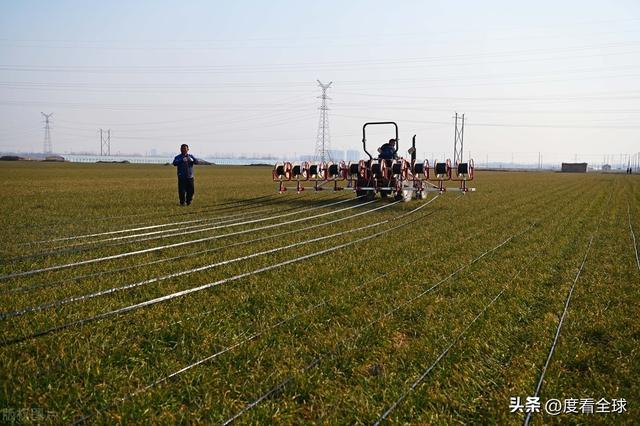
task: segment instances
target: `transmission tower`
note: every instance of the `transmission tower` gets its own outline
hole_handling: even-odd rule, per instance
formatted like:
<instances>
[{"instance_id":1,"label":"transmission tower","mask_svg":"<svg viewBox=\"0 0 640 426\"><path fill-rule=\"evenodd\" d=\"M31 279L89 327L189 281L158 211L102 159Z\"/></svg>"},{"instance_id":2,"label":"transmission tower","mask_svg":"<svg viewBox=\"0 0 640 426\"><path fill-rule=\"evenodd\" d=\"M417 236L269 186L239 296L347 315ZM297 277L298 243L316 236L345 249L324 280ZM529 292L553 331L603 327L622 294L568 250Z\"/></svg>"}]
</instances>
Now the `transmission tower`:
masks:
<instances>
[{"instance_id":1,"label":"transmission tower","mask_svg":"<svg viewBox=\"0 0 640 426\"><path fill-rule=\"evenodd\" d=\"M42 112L41 113L44 118L45 122L45 126L44 128L45 132L44 137L43 150L44 154L51 154L53 150L52 149L52 144L50 130L50 119L54 113L46 114Z\"/></svg>"},{"instance_id":2,"label":"transmission tower","mask_svg":"<svg viewBox=\"0 0 640 426\"><path fill-rule=\"evenodd\" d=\"M100 129L100 138L101 142L100 147L100 155L103 156L110 156L110 129L103 131L103 129Z\"/></svg>"},{"instance_id":3,"label":"transmission tower","mask_svg":"<svg viewBox=\"0 0 640 426\"><path fill-rule=\"evenodd\" d=\"M461 119L461 124L462 125L458 126L458 112L455 115L455 121L454 144L454 148L453 165L458 164L463 162L463 149L464 127L464 114L462 114Z\"/></svg>"},{"instance_id":4,"label":"transmission tower","mask_svg":"<svg viewBox=\"0 0 640 426\"><path fill-rule=\"evenodd\" d=\"M326 94L327 90L333 83L324 84L318 80L317 81L322 90L322 95L318 98L322 99L322 103L320 107L320 117L314 158L324 163L327 159L332 161L330 150L330 136L329 131L327 99L331 99Z\"/></svg>"}]
</instances>

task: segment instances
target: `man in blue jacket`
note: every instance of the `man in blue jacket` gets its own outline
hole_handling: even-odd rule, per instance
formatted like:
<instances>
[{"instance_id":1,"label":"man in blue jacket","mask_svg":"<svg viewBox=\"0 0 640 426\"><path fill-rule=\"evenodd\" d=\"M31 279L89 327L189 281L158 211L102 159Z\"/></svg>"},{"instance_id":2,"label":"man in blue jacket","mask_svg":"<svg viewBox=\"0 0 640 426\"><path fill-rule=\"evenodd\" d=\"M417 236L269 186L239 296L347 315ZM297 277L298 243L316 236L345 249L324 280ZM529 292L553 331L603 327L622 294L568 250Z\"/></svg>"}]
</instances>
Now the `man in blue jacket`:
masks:
<instances>
[{"instance_id":1,"label":"man in blue jacket","mask_svg":"<svg viewBox=\"0 0 640 426\"><path fill-rule=\"evenodd\" d=\"M198 160L192 155L188 153L190 147L186 144L182 144L180 148L181 153L174 158L173 165L177 167L178 185L178 191L180 203L181 206L190 205L192 201L194 193L194 182L193 165L198 164Z\"/></svg>"},{"instance_id":2,"label":"man in blue jacket","mask_svg":"<svg viewBox=\"0 0 640 426\"><path fill-rule=\"evenodd\" d=\"M394 139L390 139L388 143L383 144L379 149L378 147L379 158L382 159L397 159L396 148L395 150L396 140Z\"/></svg>"}]
</instances>

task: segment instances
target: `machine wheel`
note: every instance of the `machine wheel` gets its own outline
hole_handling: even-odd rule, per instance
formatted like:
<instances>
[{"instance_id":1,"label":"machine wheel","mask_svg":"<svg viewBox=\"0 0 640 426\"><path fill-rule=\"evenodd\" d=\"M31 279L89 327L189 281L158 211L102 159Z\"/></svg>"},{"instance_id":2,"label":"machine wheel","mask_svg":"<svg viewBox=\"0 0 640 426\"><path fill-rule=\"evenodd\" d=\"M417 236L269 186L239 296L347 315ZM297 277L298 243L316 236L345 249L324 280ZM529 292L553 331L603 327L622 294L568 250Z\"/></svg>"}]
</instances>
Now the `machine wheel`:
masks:
<instances>
[{"instance_id":1,"label":"machine wheel","mask_svg":"<svg viewBox=\"0 0 640 426\"><path fill-rule=\"evenodd\" d=\"M375 198L375 191L369 190L371 191L364 191L366 192L366 196L365 197L366 201L373 201Z\"/></svg>"},{"instance_id":2,"label":"machine wheel","mask_svg":"<svg viewBox=\"0 0 640 426\"><path fill-rule=\"evenodd\" d=\"M390 195L391 192L387 190L382 190L380 191L381 197L381 198L385 199L386 198Z\"/></svg>"}]
</instances>

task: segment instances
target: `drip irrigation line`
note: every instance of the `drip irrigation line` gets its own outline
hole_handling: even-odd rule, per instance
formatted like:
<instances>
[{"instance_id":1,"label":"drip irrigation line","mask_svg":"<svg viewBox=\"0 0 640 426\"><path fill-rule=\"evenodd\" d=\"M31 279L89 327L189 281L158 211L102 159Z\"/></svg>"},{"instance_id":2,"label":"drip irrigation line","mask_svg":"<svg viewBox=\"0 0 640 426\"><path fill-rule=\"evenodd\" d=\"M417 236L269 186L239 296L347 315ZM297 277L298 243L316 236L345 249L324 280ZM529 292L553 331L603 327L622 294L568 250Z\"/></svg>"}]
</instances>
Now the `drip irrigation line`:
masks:
<instances>
[{"instance_id":1,"label":"drip irrigation line","mask_svg":"<svg viewBox=\"0 0 640 426\"><path fill-rule=\"evenodd\" d=\"M374 426L379 426L406 398L406 397L418 387L437 365L462 338L479 318L484 315L489 308L508 290L512 282L517 279L520 274L538 258L543 254L542 250L538 250L533 258L522 266L511 279L509 284L505 285L502 289L476 316L450 343L439 355L435 360L409 387L406 391L402 393L400 397L391 404L388 409L381 414L374 423ZM570 215L567 220L572 219ZM548 246L552 245L549 242Z\"/></svg>"},{"instance_id":2,"label":"drip irrigation line","mask_svg":"<svg viewBox=\"0 0 640 426\"><path fill-rule=\"evenodd\" d=\"M468 263L462 266L440 281L412 298L406 300L376 319L371 321L361 328L354 334L337 343L333 351L329 351L322 354L317 357L300 371L302 375L319 364L321 360L335 353L336 348L349 341L358 339L363 333L377 323L392 315L400 309L429 293L458 273L474 264L487 255L497 250L515 238L523 234L533 227L535 223L530 225L524 230L511 236L493 248L486 251ZM263 400L277 392L294 379L293 374L273 387L256 399L247 405L237 413L222 423L224 425L228 425L247 412L259 404Z\"/></svg>"},{"instance_id":3,"label":"drip irrigation line","mask_svg":"<svg viewBox=\"0 0 640 426\"><path fill-rule=\"evenodd\" d=\"M83 302L94 298L108 295L127 290L191 274L208 270L257 257L275 253L285 250L293 248L360 231L384 224L388 223L388 219L382 221L336 233L294 243L222 261L190 269L121 286L107 289L83 295L70 297L45 304L4 313L0 312L0 321L6 320L10 318L18 317L30 313L38 312L77 302ZM392 206L400 202L399 200L382 207Z\"/></svg>"},{"instance_id":4,"label":"drip irrigation line","mask_svg":"<svg viewBox=\"0 0 640 426\"><path fill-rule=\"evenodd\" d=\"M10 289L9 292L28 292L28 291L51 287L71 281L78 281L82 279L105 275L105 274L121 272L141 267L162 263L168 261L180 259L196 255L217 251L224 247L217 247L218 248L204 250L179 256L158 260L126 267L108 270L79 276L46 283L42 283L25 287ZM270 236L233 244L225 247L231 247L247 243L255 242L270 238L288 234L297 231L295 230ZM322 224L309 227L298 230L301 231L319 226L325 226ZM457 200L464 196L464 194L458 194L453 200ZM272 226L258 228L254 230L270 229ZM238 233L231 233L228 236L238 235ZM245 233L244 231L240 233Z\"/></svg>"},{"instance_id":5,"label":"drip irrigation line","mask_svg":"<svg viewBox=\"0 0 640 426\"><path fill-rule=\"evenodd\" d=\"M200 238L199 239L186 241L127 252L69 263L9 274L0 276L0 281L20 277L27 276L39 273L53 271L110 260L118 259L135 255L153 252L170 248L174 248L227 237L244 234L266 229L288 225L324 216L359 207L366 203L363 203L352 206L311 216L251 229L244 230L231 233Z\"/></svg>"},{"instance_id":6,"label":"drip irrigation line","mask_svg":"<svg viewBox=\"0 0 640 426\"><path fill-rule=\"evenodd\" d=\"M353 292L354 291L358 290L370 283L378 280L393 273L397 273L400 271L389 271L378 275L370 280L353 288ZM208 311L202 312L195 316L186 318L183 320L173 322L164 326L156 328L152 331L158 331L166 327L184 322L184 320L188 320L198 317L207 315L213 312L213 309ZM404 266L408 267L422 260L423 259L417 258L410 261ZM437 212L436 211L428 213L423 216L426 217L432 214ZM463 195L459 195L453 200L456 200ZM484 232L480 231L473 236L483 233ZM327 298L326 302L334 298ZM465 241L471 238L469 237Z\"/></svg>"},{"instance_id":7,"label":"drip irrigation line","mask_svg":"<svg viewBox=\"0 0 640 426\"><path fill-rule=\"evenodd\" d=\"M258 212L254 211L239 213L221 217L213 217L184 221L156 224L151 224L147 226L117 230L106 231L104 232L56 238L48 240L43 240L18 244L20 246L70 240L87 238L105 235L112 235L120 233L132 232L140 230L155 229L168 226L179 225L225 219L254 215L260 213L267 213L276 211L281 212L298 209L295 207L278 210L273 208L273 206L268 206ZM321 206L322 201L327 201L323 199L314 202L307 206ZM334 200L341 197L332 197L328 200ZM148 225L144 223L138 223L137 225ZM61 246L58 248L63 248L66 246Z\"/></svg>"},{"instance_id":8,"label":"drip irrigation line","mask_svg":"<svg viewBox=\"0 0 640 426\"><path fill-rule=\"evenodd\" d=\"M544 365L535 391L534 398L538 397L541 389L545 374L551 361L552 356L558 343L561 329L564 322L575 285L582 271L585 264L592 245L593 238L594 236L592 235L582 262L567 296L565 302L563 312L557 327L553 342ZM523 422L525 426L529 425L531 421L531 412L527 413Z\"/></svg>"},{"instance_id":9,"label":"drip irrigation line","mask_svg":"<svg viewBox=\"0 0 640 426\"><path fill-rule=\"evenodd\" d=\"M367 241L413 223L422 218L423 216L361 238L356 239L342 244L309 254L291 259L213 282L176 292L152 299L82 319L67 323L25 336L0 341L0 347L7 346L25 341L77 326L81 326L94 321L130 312L135 310L178 298L197 292L221 285L291 264L297 263L317 256L333 252L350 246L360 242ZM408 213L413 213L428 205L425 203ZM389 223L400 218L400 217L393 219L389 219L381 223ZM437 196L432 199L433 201L439 197Z\"/></svg>"},{"instance_id":10,"label":"drip irrigation line","mask_svg":"<svg viewBox=\"0 0 640 426\"><path fill-rule=\"evenodd\" d=\"M221 355L258 338L262 335L287 323L298 317L311 312L318 308L327 304L330 300L338 298L338 296L334 296L325 299L314 305L302 311L285 318L269 326L230 346L224 348L213 354L199 360L153 382L121 398L116 402L111 404L107 408L113 407L117 404L132 398L191 369L209 361ZM396 220L400 219L413 213L434 201L439 196L436 196L423 205L416 208L397 217ZM395 272L396 271L389 271L379 275L370 281L365 282L354 289L356 290L365 286L370 283ZM72 424L83 423L94 415L90 414L78 419ZM420 219L430 216L437 211L432 211L421 216ZM179 321L173 324L177 324L183 321ZM203 315L210 313L206 312ZM408 223L415 222L416 220Z\"/></svg>"},{"instance_id":11,"label":"drip irrigation line","mask_svg":"<svg viewBox=\"0 0 640 426\"><path fill-rule=\"evenodd\" d=\"M382 421L386 419L391 412L407 397L409 393L413 391L426 377L447 354L452 348L463 336L471 327L488 309L505 292L506 288L503 288L482 310L466 327L461 333L456 336L440 355L436 359L411 385L381 416L374 422L374 426L380 425ZM522 269L516 275L515 279Z\"/></svg>"},{"instance_id":12,"label":"drip irrigation line","mask_svg":"<svg viewBox=\"0 0 640 426\"><path fill-rule=\"evenodd\" d=\"M393 273L399 273L399 271L389 271L376 276L369 281L354 287L353 291L358 290L370 283L389 275ZM186 318L183 320L173 322L162 327L158 327L152 331L158 331L168 326L182 323L185 320L189 320L198 317L207 315L213 312L213 310L209 310L201 313L195 316ZM404 267L408 267L422 260L421 258L417 258L410 261ZM473 235L475 236L483 233L483 231L480 231ZM453 200L455 201L463 195L459 195ZM432 215L431 213L435 213L435 211L424 215L426 216ZM467 237L463 242L471 238ZM329 300L333 298L331 298L325 300Z\"/></svg>"},{"instance_id":13,"label":"drip irrigation line","mask_svg":"<svg viewBox=\"0 0 640 426\"><path fill-rule=\"evenodd\" d=\"M157 216L168 217L181 216L220 210L225 210L230 207L224 207L229 204L241 204L239 205L261 204L255 201L267 198L273 198L278 196L276 195L268 195L266 196L256 197L252 199L236 201L238 200L222 203L212 204L208 206L204 206L199 209L186 212L165 214L167 213L162 211L115 216L108 216L76 220L56 221L47 222L33 225L21 225L20 228L31 228L54 227L58 227L61 225L75 224L83 222L108 221L108 220L129 218L134 217Z\"/></svg>"},{"instance_id":14,"label":"drip irrigation line","mask_svg":"<svg viewBox=\"0 0 640 426\"><path fill-rule=\"evenodd\" d=\"M178 237L189 233L184 230L189 230L198 229L190 233L205 232L209 230L212 225L222 228L229 227L249 217L267 217L256 212L256 214L243 214L243 218L238 218L220 221L215 221L212 219L207 219L210 223L186 226L144 233L141 233L98 240L82 242L59 246L45 251L16 257L8 260L14 261L44 257L55 255L58 256L63 254L83 252L93 250L124 245L129 245L162 238ZM162 235L158 237L147 237L151 235Z\"/></svg>"},{"instance_id":15,"label":"drip irrigation line","mask_svg":"<svg viewBox=\"0 0 640 426\"><path fill-rule=\"evenodd\" d=\"M583 259L571 286L565 300L563 311L557 327L555 335L547 357L536 386L534 397L535 398L539 397L546 372L549 366L554 352L559 340L561 330L568 311L569 306L575 286L583 270L590 252L594 238L599 230L602 214L601 214L594 232L591 236ZM525 416L523 423L524 426L529 426L531 422L532 413L528 412ZM609 200L610 200L612 193L610 193Z\"/></svg>"},{"instance_id":16,"label":"drip irrigation line","mask_svg":"<svg viewBox=\"0 0 640 426\"><path fill-rule=\"evenodd\" d=\"M293 320L298 317L305 315L329 303L330 301L339 297L338 295L326 298L306 309L283 319L250 335L244 339L224 348L213 354L199 360L191 364L157 380L121 398L104 409L107 409L134 397L183 373L243 345L257 339L264 334L277 328ZM377 276L369 281L366 281L353 289L358 290L373 282L398 271L388 271ZM89 414L75 421L73 424L78 424L84 422L93 416L93 414ZM437 212L432 210L421 217L427 217ZM198 317L208 315L212 311L208 311L197 315ZM173 325L182 323L185 320L181 320L168 325ZM152 331L157 331L165 327L161 327ZM186 319L194 319L192 317Z\"/></svg>"},{"instance_id":17,"label":"drip irrigation line","mask_svg":"<svg viewBox=\"0 0 640 426\"><path fill-rule=\"evenodd\" d=\"M241 410L221 423L222 426L228 426L244 414L252 409L261 403L261 402L275 394L286 387L290 382L294 380L294 376L292 375L284 380L273 387L256 399L247 405ZM322 358L318 357L313 360L305 366L303 367L302 371L305 372L310 370L317 366L320 362Z\"/></svg>"},{"instance_id":18,"label":"drip irrigation line","mask_svg":"<svg viewBox=\"0 0 640 426\"><path fill-rule=\"evenodd\" d=\"M199 225L191 226L191 228L199 227L202 229L194 229L187 231L166 230L143 233L132 236L123 236L108 238L78 245L91 244L106 243L110 241L117 241L129 238L137 238L133 240L90 247L80 247L68 246L68 248L56 249L38 253L20 256L4 260L6 262L11 262L53 255L91 250L97 248L103 248L125 244L129 244L173 237L179 237L196 233L200 233L220 229L268 221L299 214L309 209L305 208L293 212L281 214L273 216L264 216L257 219L247 220L239 222L230 223L213 226L205 225ZM318 206L320 208L324 208L343 203L352 201L354 200L350 198ZM140 238L150 235L157 235L152 237ZM189 229L188 226L182 229Z\"/></svg>"},{"instance_id":19,"label":"drip irrigation line","mask_svg":"<svg viewBox=\"0 0 640 426\"><path fill-rule=\"evenodd\" d=\"M256 212L248 212L246 213L242 213L220 217L207 218L173 222L123 229L107 231L103 232L70 236L56 238L45 240L40 240L18 244L18 246L32 245L83 239L91 238L99 236L111 235L155 229L178 225L183 225L228 219L256 214ZM272 211L272 209L266 209L266 211ZM262 214L264 211L260 211Z\"/></svg>"},{"instance_id":20,"label":"drip irrigation line","mask_svg":"<svg viewBox=\"0 0 640 426\"><path fill-rule=\"evenodd\" d=\"M339 298L341 296L336 295L324 299L319 303L305 310L290 316L278 322L251 335L243 340L238 342L202 359L157 380L148 385L120 398L117 402L110 405L104 409L110 408L118 404L132 398L189 370L197 366L207 362L248 342L255 340L265 333L274 329L300 316L305 315L318 308L327 304L331 300ZM361 284L353 289L353 291L359 290L369 284L398 271L389 271ZM83 423L94 415L89 414L77 420L74 424ZM198 317L206 315L213 311L208 311L198 315ZM185 320L181 320L168 325L173 325L182 323ZM454 201L462 197L460 193L454 200ZM434 211L423 216L428 216L438 211ZM161 327L154 330L157 331L165 327ZM416 259L411 264L416 262L420 259ZM405 214L410 214L411 212Z\"/></svg>"},{"instance_id":21,"label":"drip irrigation line","mask_svg":"<svg viewBox=\"0 0 640 426\"><path fill-rule=\"evenodd\" d=\"M630 210L629 203L627 203L627 208L628 218L629 228L632 239L635 255L636 263L638 267L639 272L640 270L640 257L639 259L637 244L635 234L633 230L630 213Z\"/></svg>"},{"instance_id":22,"label":"drip irrigation line","mask_svg":"<svg viewBox=\"0 0 640 426\"><path fill-rule=\"evenodd\" d=\"M33 290L52 287L71 281L79 281L83 279L121 272L129 270L187 258L203 254L211 253L225 249L262 241L312 229L329 225L371 213L375 211L387 208L394 204L387 204L366 211L314 225L257 238L238 242L226 245L185 254L134 265L70 278L48 283L43 283L25 287L11 289L10 292L27 292ZM360 206L365 206L371 202L360 204Z\"/></svg>"},{"instance_id":23,"label":"drip irrigation line","mask_svg":"<svg viewBox=\"0 0 640 426\"><path fill-rule=\"evenodd\" d=\"M140 388L129 394L119 398L116 402L112 403L103 409L107 409L124 402L161 384L168 381L177 376L183 373L222 355L258 338L267 332L295 319L297 317L312 311L325 304L326 300L306 309L305 311L299 312L284 319L270 326L255 333L244 339L229 346L225 347L210 355L158 379L141 388ZM82 424L94 416L94 414L89 414L75 420L72 425Z\"/></svg>"},{"instance_id":24,"label":"drip irrigation line","mask_svg":"<svg viewBox=\"0 0 640 426\"><path fill-rule=\"evenodd\" d=\"M265 216L261 215L257 218L236 222L233 220L222 222L213 227L206 227L211 225L194 225L180 228L177 230L170 230L154 231L132 235L114 237L98 240L91 243L98 243L112 241L116 241L129 238L136 238L173 232L173 234L165 235L157 238L166 238L174 236L178 236L218 229L222 229L236 226L256 223L278 219L284 217L292 216L309 210L309 207L299 209L295 207L294 208L283 210L290 212L279 214L274 216L270 215ZM325 205L318 206L318 208L324 208L343 203L353 201L353 199L344 199L339 201L330 203ZM156 238L145 239L138 239L133 242L146 241L151 240ZM203 228L186 232L182 232L185 230L193 229L198 227ZM289 210L296 210L292 212Z\"/></svg>"}]
</instances>

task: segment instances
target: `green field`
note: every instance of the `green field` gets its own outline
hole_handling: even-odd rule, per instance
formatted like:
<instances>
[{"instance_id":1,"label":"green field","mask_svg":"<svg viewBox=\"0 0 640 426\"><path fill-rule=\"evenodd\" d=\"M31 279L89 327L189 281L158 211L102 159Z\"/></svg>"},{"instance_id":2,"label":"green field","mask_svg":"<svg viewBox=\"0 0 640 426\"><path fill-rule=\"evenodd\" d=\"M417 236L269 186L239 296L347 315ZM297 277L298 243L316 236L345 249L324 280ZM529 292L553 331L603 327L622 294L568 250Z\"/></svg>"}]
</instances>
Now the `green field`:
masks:
<instances>
[{"instance_id":1,"label":"green field","mask_svg":"<svg viewBox=\"0 0 640 426\"><path fill-rule=\"evenodd\" d=\"M90 423L219 423L232 419L242 424L373 423L391 407L385 422L423 424L523 424L524 412L510 413L510 399L533 397L561 319L563 323L539 393L542 404L551 399L626 400L623 413L533 414L532 423L636 424L640 416L640 270L637 255L640 233L640 177L622 175L492 172L477 171L476 193L431 195L428 200L394 204L392 200L358 201L350 191L277 195L269 167L197 167L194 205L178 206L174 167L149 165L0 163L2 186L2 241L0 245L0 417L3 421L65 423L81 419Z\"/></svg>"}]
</instances>

